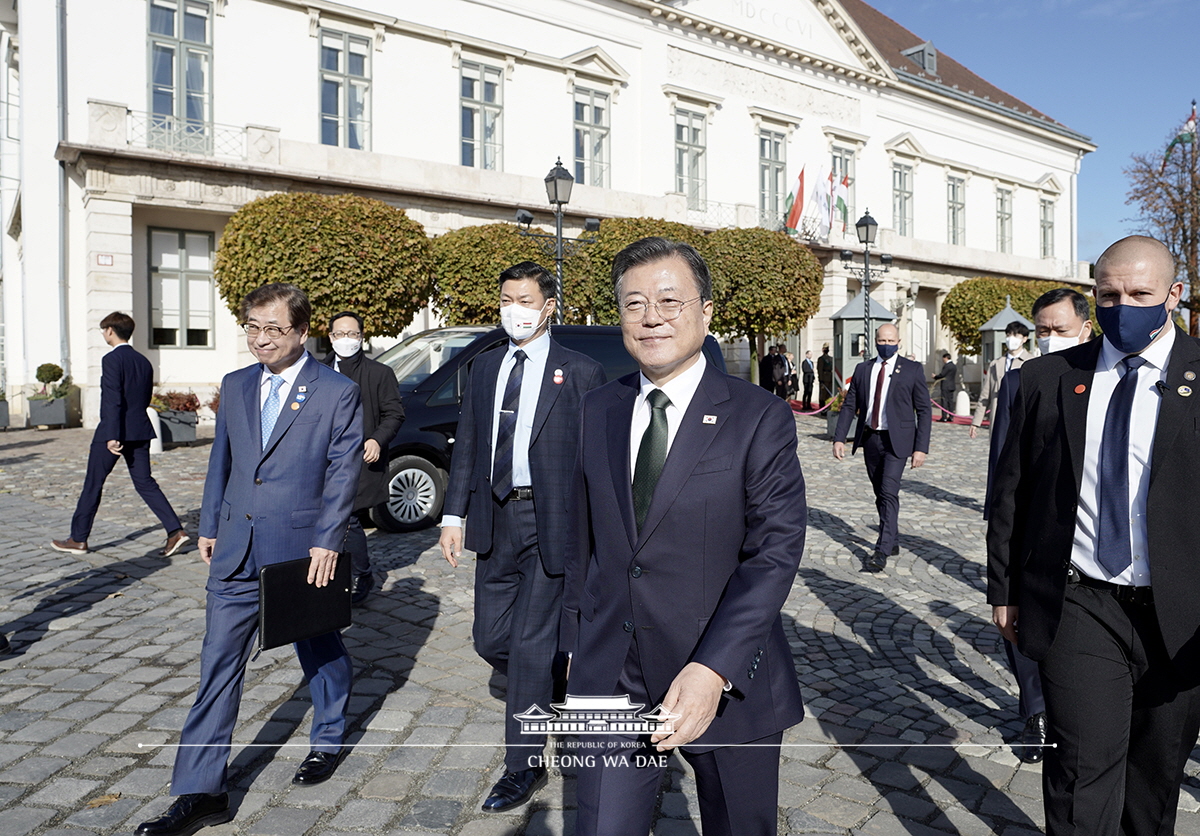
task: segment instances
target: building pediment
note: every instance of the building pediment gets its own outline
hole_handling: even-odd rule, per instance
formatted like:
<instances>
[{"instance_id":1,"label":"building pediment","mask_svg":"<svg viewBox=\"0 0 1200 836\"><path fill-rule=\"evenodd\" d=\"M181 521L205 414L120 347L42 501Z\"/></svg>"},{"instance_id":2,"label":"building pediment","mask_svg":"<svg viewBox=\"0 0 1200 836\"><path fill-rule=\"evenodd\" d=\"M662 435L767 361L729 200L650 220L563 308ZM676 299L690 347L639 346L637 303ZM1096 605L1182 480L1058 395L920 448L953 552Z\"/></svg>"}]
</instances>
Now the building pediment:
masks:
<instances>
[{"instance_id":1,"label":"building pediment","mask_svg":"<svg viewBox=\"0 0 1200 836\"><path fill-rule=\"evenodd\" d=\"M600 47L593 47L564 57L564 64L574 68L578 74L596 77L611 81L627 82L630 76L618 63Z\"/></svg>"},{"instance_id":2,"label":"building pediment","mask_svg":"<svg viewBox=\"0 0 1200 836\"><path fill-rule=\"evenodd\" d=\"M885 149L890 155L915 159L926 159L930 156L922 145L911 132L904 132L891 139L884 144Z\"/></svg>"},{"instance_id":3,"label":"building pediment","mask_svg":"<svg viewBox=\"0 0 1200 836\"><path fill-rule=\"evenodd\" d=\"M1048 173L1036 181L1038 188L1043 191L1060 195L1063 191L1063 186L1055 175Z\"/></svg>"}]
</instances>

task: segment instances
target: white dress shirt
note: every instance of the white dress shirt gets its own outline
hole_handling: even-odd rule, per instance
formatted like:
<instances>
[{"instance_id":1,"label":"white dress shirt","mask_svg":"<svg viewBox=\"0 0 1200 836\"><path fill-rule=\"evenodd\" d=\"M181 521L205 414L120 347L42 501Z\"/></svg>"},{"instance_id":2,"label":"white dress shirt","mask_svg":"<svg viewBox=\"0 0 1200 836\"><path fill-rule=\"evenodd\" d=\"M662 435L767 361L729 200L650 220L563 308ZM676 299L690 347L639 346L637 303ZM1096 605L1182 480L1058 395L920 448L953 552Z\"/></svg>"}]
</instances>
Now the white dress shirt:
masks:
<instances>
[{"instance_id":1,"label":"white dress shirt","mask_svg":"<svg viewBox=\"0 0 1200 836\"><path fill-rule=\"evenodd\" d=\"M305 350L296 362L280 373L284 380L278 391L281 416L285 404L295 382L309 355ZM270 378L273 374L266 366L262 364L260 382L260 415L271 390Z\"/></svg>"},{"instance_id":2,"label":"white dress shirt","mask_svg":"<svg viewBox=\"0 0 1200 836\"><path fill-rule=\"evenodd\" d=\"M515 363L515 353L519 349L526 353L522 375L522 382L518 406L518 418L514 437L513 460L513 486L518 487L528 487L533 484L529 462L529 447L537 404L548 358L550 338L548 333L544 333L525 345L518 347L510 339L496 378L494 394L494 406L490 434L493 458L498 434L500 413L509 376ZM455 515L443 515L440 525L444 527L463 527L463 518Z\"/></svg>"},{"instance_id":3,"label":"white dress shirt","mask_svg":"<svg viewBox=\"0 0 1200 836\"><path fill-rule=\"evenodd\" d=\"M888 422L886 409L887 397L890 386L890 380L895 372L899 354L895 354L885 362L877 356L870 369L867 389L866 412L866 425L870 426L870 420L874 413L874 392L881 364L885 370L883 386L881 392L881 405L877 430L882 431L888 430Z\"/></svg>"},{"instance_id":4,"label":"white dress shirt","mask_svg":"<svg viewBox=\"0 0 1200 836\"><path fill-rule=\"evenodd\" d=\"M1162 396L1156 384L1166 379L1168 361L1175 337L1174 328L1168 324L1167 334L1140 354L1147 362L1136 371L1139 377L1131 416L1128 468L1129 480L1131 565L1116 577L1110 577L1095 555L1096 535L1099 524L1099 485L1101 444L1108 405L1122 375L1120 362L1126 355L1104 339L1093 378L1085 431L1084 463L1071 561L1083 574L1096 579L1124 585L1148 586L1151 582L1146 519L1148 487L1154 435Z\"/></svg>"},{"instance_id":5,"label":"white dress shirt","mask_svg":"<svg viewBox=\"0 0 1200 836\"><path fill-rule=\"evenodd\" d=\"M631 483L636 470L636 461L642 439L650 423L651 409L647 400L649 393L656 388L660 388L667 396L671 402L666 411L668 426L667 451L668 455L684 415L702 378L707 364L704 355L700 354L696 362L689 368L661 387L657 387L643 374L640 375L640 390L634 402L631 424L630 445L630 471Z\"/></svg>"}]
</instances>

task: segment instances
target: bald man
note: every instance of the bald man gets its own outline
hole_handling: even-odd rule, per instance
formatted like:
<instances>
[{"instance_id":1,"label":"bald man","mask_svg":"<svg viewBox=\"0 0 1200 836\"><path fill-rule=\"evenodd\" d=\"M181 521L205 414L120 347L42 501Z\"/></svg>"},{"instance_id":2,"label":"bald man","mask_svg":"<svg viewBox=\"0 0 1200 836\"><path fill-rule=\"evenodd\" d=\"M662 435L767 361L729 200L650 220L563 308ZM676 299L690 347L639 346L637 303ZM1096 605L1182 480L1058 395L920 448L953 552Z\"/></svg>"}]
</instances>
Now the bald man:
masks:
<instances>
[{"instance_id":1,"label":"bald man","mask_svg":"<svg viewBox=\"0 0 1200 836\"><path fill-rule=\"evenodd\" d=\"M1008 434L998 465L988 534L989 594L995 625L1029 657L1040 662L1050 729L1042 780L1048 834L1101 836L1173 834L1181 781L1200 726L1200 528L1193 523L1200 508L1194 487L1200 461L1200 342L1169 323L1183 290L1168 249L1153 238L1133 235L1110 246L1096 263L1094 292L1103 338L1027 361L1022 368Z\"/></svg>"},{"instance_id":2,"label":"bald man","mask_svg":"<svg viewBox=\"0 0 1200 836\"><path fill-rule=\"evenodd\" d=\"M854 371L834 435L833 454L838 461L844 460L846 439L855 415L859 419L851 453L862 447L880 518L880 532L874 551L866 560L865 569L876 573L885 569L888 557L898 553L899 487L906 460L910 458L914 469L922 465L929 450L931 427L931 407L923 369L920 364L898 355L900 341L898 328L891 324L883 324L876 331L876 357L860 363Z\"/></svg>"}]
</instances>

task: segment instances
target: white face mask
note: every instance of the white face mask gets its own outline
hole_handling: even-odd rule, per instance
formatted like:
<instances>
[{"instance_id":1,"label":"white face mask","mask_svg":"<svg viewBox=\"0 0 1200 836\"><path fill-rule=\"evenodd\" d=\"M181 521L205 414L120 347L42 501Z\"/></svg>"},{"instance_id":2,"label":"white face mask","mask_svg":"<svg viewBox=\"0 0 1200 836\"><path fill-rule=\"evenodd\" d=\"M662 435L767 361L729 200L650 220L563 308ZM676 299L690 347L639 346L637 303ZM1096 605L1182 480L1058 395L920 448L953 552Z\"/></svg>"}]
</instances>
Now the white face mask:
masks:
<instances>
[{"instance_id":1,"label":"white face mask","mask_svg":"<svg viewBox=\"0 0 1200 836\"><path fill-rule=\"evenodd\" d=\"M541 309L534 309L521 306L514 303L500 308L501 325L513 341L520 341L528 338L536 332L542 321L542 313L548 304L548 300Z\"/></svg>"},{"instance_id":2,"label":"white face mask","mask_svg":"<svg viewBox=\"0 0 1200 836\"><path fill-rule=\"evenodd\" d=\"M332 341L332 345L333 349L338 356L342 358L349 358L356 354L360 349L362 345L362 340L347 337L338 339Z\"/></svg>"},{"instance_id":3,"label":"white face mask","mask_svg":"<svg viewBox=\"0 0 1200 836\"><path fill-rule=\"evenodd\" d=\"M1006 337L1006 343L1010 352L1016 352L1022 349L1025 344L1026 338L1016 335Z\"/></svg>"},{"instance_id":4,"label":"white face mask","mask_svg":"<svg viewBox=\"0 0 1200 836\"><path fill-rule=\"evenodd\" d=\"M1083 329L1081 329L1080 334L1075 336L1063 336L1052 334L1046 337L1038 337L1037 340L1039 350L1043 355L1063 350L1078 345L1083 334Z\"/></svg>"}]
</instances>

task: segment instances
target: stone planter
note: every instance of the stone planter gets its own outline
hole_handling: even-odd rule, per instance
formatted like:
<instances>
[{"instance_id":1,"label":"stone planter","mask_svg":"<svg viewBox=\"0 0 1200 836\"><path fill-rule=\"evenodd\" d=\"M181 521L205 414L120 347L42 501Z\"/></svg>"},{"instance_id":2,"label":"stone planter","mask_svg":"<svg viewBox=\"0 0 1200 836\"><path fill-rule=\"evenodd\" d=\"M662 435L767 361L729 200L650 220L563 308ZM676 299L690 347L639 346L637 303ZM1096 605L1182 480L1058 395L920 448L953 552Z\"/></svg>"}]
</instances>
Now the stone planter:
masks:
<instances>
[{"instance_id":1,"label":"stone planter","mask_svg":"<svg viewBox=\"0 0 1200 836\"><path fill-rule=\"evenodd\" d=\"M0 428L7 429L10 423L9 416L9 405L7 401L0 401Z\"/></svg>"},{"instance_id":2,"label":"stone planter","mask_svg":"<svg viewBox=\"0 0 1200 836\"><path fill-rule=\"evenodd\" d=\"M32 399L28 400L29 420L32 426L59 426L66 427L68 423L68 398L55 398L53 399Z\"/></svg>"},{"instance_id":3,"label":"stone planter","mask_svg":"<svg viewBox=\"0 0 1200 836\"><path fill-rule=\"evenodd\" d=\"M830 410L826 412L827 420L827 433L830 438L834 438L838 421L840 416L840 412L834 412ZM851 423L849 431L845 442L850 443L854 439L857 423L857 417Z\"/></svg>"},{"instance_id":4,"label":"stone planter","mask_svg":"<svg viewBox=\"0 0 1200 836\"><path fill-rule=\"evenodd\" d=\"M196 442L197 413L190 411L163 410L158 412L161 431L161 439L164 444L171 443L176 444Z\"/></svg>"}]
</instances>

